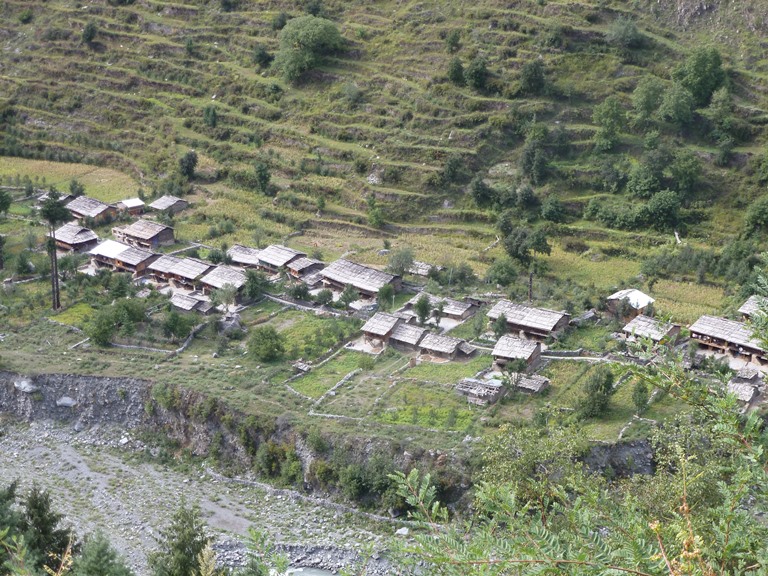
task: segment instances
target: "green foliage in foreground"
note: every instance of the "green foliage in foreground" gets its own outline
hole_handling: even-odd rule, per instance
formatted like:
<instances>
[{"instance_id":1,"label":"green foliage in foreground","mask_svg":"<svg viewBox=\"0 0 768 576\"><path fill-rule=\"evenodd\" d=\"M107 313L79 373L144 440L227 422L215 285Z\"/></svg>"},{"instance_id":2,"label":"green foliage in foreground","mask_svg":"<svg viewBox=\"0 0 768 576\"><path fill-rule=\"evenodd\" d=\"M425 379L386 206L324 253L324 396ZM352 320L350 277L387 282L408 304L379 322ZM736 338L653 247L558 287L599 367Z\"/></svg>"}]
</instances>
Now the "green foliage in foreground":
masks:
<instances>
[{"instance_id":1,"label":"green foliage in foreground","mask_svg":"<svg viewBox=\"0 0 768 576\"><path fill-rule=\"evenodd\" d=\"M439 504L429 476L415 471L393 475L399 493L413 510L411 516L421 527L413 545L403 545L401 558L408 574L415 574L414 562L426 561L427 569L418 573L442 575L562 574L584 575L629 574L644 576L669 575L764 574L768 566L768 527L758 518L765 509L768 480L764 447L767 438L757 415L742 417L734 399L681 369L679 357L657 361L636 374L650 384L687 402L691 409L657 431L652 438L656 457L656 472L611 482L590 472L575 459L583 447L571 430L554 425L523 428L503 428L487 445L484 455L484 480L477 488L472 517L448 524L448 510Z\"/></svg>"}]
</instances>

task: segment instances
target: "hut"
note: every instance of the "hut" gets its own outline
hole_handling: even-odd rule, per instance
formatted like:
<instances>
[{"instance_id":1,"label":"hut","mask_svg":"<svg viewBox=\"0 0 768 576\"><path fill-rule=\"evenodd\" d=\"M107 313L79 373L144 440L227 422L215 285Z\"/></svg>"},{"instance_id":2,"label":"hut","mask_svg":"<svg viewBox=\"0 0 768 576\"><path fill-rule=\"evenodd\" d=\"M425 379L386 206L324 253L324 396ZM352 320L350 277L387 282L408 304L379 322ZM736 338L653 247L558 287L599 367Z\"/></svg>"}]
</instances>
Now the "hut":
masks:
<instances>
[{"instance_id":1,"label":"hut","mask_svg":"<svg viewBox=\"0 0 768 576\"><path fill-rule=\"evenodd\" d=\"M219 265L213 268L200 279L200 284L204 294L209 295L213 290L220 289L228 285L233 286L238 293L242 289L246 282L246 277L244 273L232 267Z\"/></svg>"},{"instance_id":2,"label":"hut","mask_svg":"<svg viewBox=\"0 0 768 576\"><path fill-rule=\"evenodd\" d=\"M752 295L747 300L738 310L738 311L742 316L744 320L750 319L756 313L760 311L760 307L766 305L765 297L756 295Z\"/></svg>"},{"instance_id":3,"label":"hut","mask_svg":"<svg viewBox=\"0 0 768 576\"><path fill-rule=\"evenodd\" d=\"M139 198L131 198L123 200L116 203L116 206L119 211L135 216L143 213L145 206L144 201Z\"/></svg>"},{"instance_id":4,"label":"hut","mask_svg":"<svg viewBox=\"0 0 768 576\"><path fill-rule=\"evenodd\" d=\"M692 338L705 348L743 358L761 365L766 361L765 354L761 343L752 336L751 330L745 323L712 316L704 315L699 318L689 329Z\"/></svg>"},{"instance_id":5,"label":"hut","mask_svg":"<svg viewBox=\"0 0 768 576\"><path fill-rule=\"evenodd\" d=\"M627 340L644 339L649 339L656 344L674 343L680 332L680 326L675 324L660 321L641 314L635 317L626 325L622 328L622 334Z\"/></svg>"},{"instance_id":6,"label":"hut","mask_svg":"<svg viewBox=\"0 0 768 576\"><path fill-rule=\"evenodd\" d=\"M238 244L235 244L227 250L227 255L233 264L245 268L259 269L259 255L261 251L259 249L253 248Z\"/></svg>"},{"instance_id":7,"label":"hut","mask_svg":"<svg viewBox=\"0 0 768 576\"><path fill-rule=\"evenodd\" d=\"M431 265L427 263L419 261L413 261L413 262L408 271L411 274L424 277L428 277L431 270L440 271L444 270L444 267L442 266Z\"/></svg>"},{"instance_id":8,"label":"hut","mask_svg":"<svg viewBox=\"0 0 768 576\"><path fill-rule=\"evenodd\" d=\"M66 207L75 219L83 222L87 219L99 224L111 221L117 216L117 207L86 196L79 196L67 203Z\"/></svg>"},{"instance_id":9,"label":"hut","mask_svg":"<svg viewBox=\"0 0 768 576\"><path fill-rule=\"evenodd\" d=\"M193 290L200 290L202 286L200 282L201 279L214 265L192 258L180 258L170 255L164 255L148 266L148 272L156 281L163 282L167 282L178 288Z\"/></svg>"},{"instance_id":10,"label":"hut","mask_svg":"<svg viewBox=\"0 0 768 576\"><path fill-rule=\"evenodd\" d=\"M164 195L149 204L149 208L157 211L164 212L170 215L173 215L182 211L189 207L189 203L187 201L171 195Z\"/></svg>"},{"instance_id":11,"label":"hut","mask_svg":"<svg viewBox=\"0 0 768 576\"><path fill-rule=\"evenodd\" d=\"M77 197L69 193L63 193L59 193L58 201L66 206L70 201ZM48 199L50 195L49 190L39 196L36 201L36 202L40 208Z\"/></svg>"},{"instance_id":12,"label":"hut","mask_svg":"<svg viewBox=\"0 0 768 576\"><path fill-rule=\"evenodd\" d=\"M497 402L503 396L506 391L502 381L494 379L465 378L457 384L455 390L460 394L466 396L469 403L484 406Z\"/></svg>"},{"instance_id":13,"label":"hut","mask_svg":"<svg viewBox=\"0 0 768 576\"><path fill-rule=\"evenodd\" d=\"M559 312L547 309L531 307L513 303L507 300L499 300L486 315L493 322L503 315L506 320L508 331L514 334L521 333L527 337L543 340L548 337L555 337L569 325L570 315L564 312Z\"/></svg>"},{"instance_id":14,"label":"hut","mask_svg":"<svg viewBox=\"0 0 768 576\"><path fill-rule=\"evenodd\" d=\"M292 261L286 265L289 274L295 278L300 279L315 274L324 268L324 263L315 259L306 257L302 257Z\"/></svg>"},{"instance_id":15,"label":"hut","mask_svg":"<svg viewBox=\"0 0 768 576\"><path fill-rule=\"evenodd\" d=\"M70 222L53 231L53 235L57 248L64 251L73 252L80 252L89 250L95 246L98 242L98 237L93 231L74 222Z\"/></svg>"},{"instance_id":16,"label":"hut","mask_svg":"<svg viewBox=\"0 0 768 576\"><path fill-rule=\"evenodd\" d=\"M304 258L308 255L304 253L282 245L271 245L260 251L258 258L259 262L258 267L265 271L273 274L282 269L290 263L300 258Z\"/></svg>"},{"instance_id":17,"label":"hut","mask_svg":"<svg viewBox=\"0 0 768 576\"><path fill-rule=\"evenodd\" d=\"M150 264L160 257L159 255L145 250L129 246L113 240L106 240L88 252L92 263L95 268L106 268L116 271L121 271L128 272L137 277L143 275Z\"/></svg>"},{"instance_id":18,"label":"hut","mask_svg":"<svg viewBox=\"0 0 768 576\"><path fill-rule=\"evenodd\" d=\"M362 297L375 298L382 287L387 284L391 284L397 293L401 287L401 277L340 258L318 273L323 277L323 285L337 291L342 291L349 284L358 291Z\"/></svg>"},{"instance_id":19,"label":"hut","mask_svg":"<svg viewBox=\"0 0 768 576\"><path fill-rule=\"evenodd\" d=\"M393 331L398 324L402 322L402 319L396 316L382 312L377 312L374 316L369 319L362 328L363 336L366 343L377 348L382 347L388 343Z\"/></svg>"},{"instance_id":20,"label":"hut","mask_svg":"<svg viewBox=\"0 0 768 576\"><path fill-rule=\"evenodd\" d=\"M419 348L422 354L438 358L452 360L458 356L465 357L471 356L475 352L475 348L470 345L465 341L461 339L445 335L440 335L432 333L426 333L419 343Z\"/></svg>"},{"instance_id":21,"label":"hut","mask_svg":"<svg viewBox=\"0 0 768 576\"><path fill-rule=\"evenodd\" d=\"M170 302L173 306L181 310L189 312L194 311L203 314L208 314L213 308L213 306L209 299L201 296L190 295L177 292L171 296Z\"/></svg>"},{"instance_id":22,"label":"hut","mask_svg":"<svg viewBox=\"0 0 768 576\"><path fill-rule=\"evenodd\" d=\"M623 318L632 317L645 313L649 307L655 300L639 290L632 288L619 290L607 298L607 308L612 315Z\"/></svg>"},{"instance_id":23,"label":"hut","mask_svg":"<svg viewBox=\"0 0 768 576\"><path fill-rule=\"evenodd\" d=\"M160 246L173 244L175 241L173 228L153 221L141 219L125 227L113 228L112 232L117 240L138 248L151 249L155 249Z\"/></svg>"},{"instance_id":24,"label":"hut","mask_svg":"<svg viewBox=\"0 0 768 576\"><path fill-rule=\"evenodd\" d=\"M510 373L509 376L511 385L522 392L531 393L539 393L546 389L550 384L550 380L547 378L537 374L515 373Z\"/></svg>"},{"instance_id":25,"label":"hut","mask_svg":"<svg viewBox=\"0 0 768 576\"><path fill-rule=\"evenodd\" d=\"M509 363L516 360L523 360L528 369L534 366L541 360L541 345L538 341L526 340L510 335L503 335L497 342L492 353L495 363L501 367L505 366Z\"/></svg>"},{"instance_id":26,"label":"hut","mask_svg":"<svg viewBox=\"0 0 768 576\"><path fill-rule=\"evenodd\" d=\"M417 350L419 342L427 331L423 328L400 322L394 329L390 337L389 342L393 347L409 350Z\"/></svg>"},{"instance_id":27,"label":"hut","mask_svg":"<svg viewBox=\"0 0 768 576\"><path fill-rule=\"evenodd\" d=\"M403 307L402 311L412 317L416 316L414 309L417 301L424 295L428 297L431 307L433 310L442 303L442 316L455 320L460 321L464 320L469 317L474 313L475 309L474 305L468 302L435 296L425 292L421 292L408 301Z\"/></svg>"}]
</instances>

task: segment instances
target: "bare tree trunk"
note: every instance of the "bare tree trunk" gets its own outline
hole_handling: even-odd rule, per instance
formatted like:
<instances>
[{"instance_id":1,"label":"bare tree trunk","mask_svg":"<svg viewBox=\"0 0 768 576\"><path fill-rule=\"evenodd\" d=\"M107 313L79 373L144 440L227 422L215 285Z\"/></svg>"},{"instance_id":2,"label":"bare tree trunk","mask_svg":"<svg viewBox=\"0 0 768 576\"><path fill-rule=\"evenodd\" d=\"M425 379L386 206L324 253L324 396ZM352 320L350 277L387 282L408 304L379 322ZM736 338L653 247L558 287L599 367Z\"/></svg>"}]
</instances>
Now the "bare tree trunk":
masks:
<instances>
[{"instance_id":1,"label":"bare tree trunk","mask_svg":"<svg viewBox=\"0 0 768 576\"><path fill-rule=\"evenodd\" d=\"M51 279L52 301L52 309L57 310L61 308L60 301L57 254L53 227L49 225L48 251L51 263Z\"/></svg>"}]
</instances>

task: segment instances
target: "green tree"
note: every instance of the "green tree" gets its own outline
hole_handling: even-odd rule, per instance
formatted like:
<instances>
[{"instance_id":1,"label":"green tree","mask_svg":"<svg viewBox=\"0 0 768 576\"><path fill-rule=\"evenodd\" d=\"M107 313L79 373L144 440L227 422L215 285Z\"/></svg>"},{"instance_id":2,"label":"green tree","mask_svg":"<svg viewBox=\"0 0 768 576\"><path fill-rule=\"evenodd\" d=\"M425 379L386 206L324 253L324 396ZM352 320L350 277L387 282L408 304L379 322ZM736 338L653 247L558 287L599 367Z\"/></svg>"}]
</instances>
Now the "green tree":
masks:
<instances>
[{"instance_id":1,"label":"green tree","mask_svg":"<svg viewBox=\"0 0 768 576\"><path fill-rule=\"evenodd\" d=\"M699 47L685 61L673 71L673 78L690 92L696 105L700 107L707 105L714 91L723 85L726 79L726 75L722 65L722 59L718 50L713 47Z\"/></svg>"},{"instance_id":2,"label":"green tree","mask_svg":"<svg viewBox=\"0 0 768 576\"><path fill-rule=\"evenodd\" d=\"M269 167L265 162L259 161L254 166L256 182L259 191L265 195L269 195L269 191L271 178L271 173Z\"/></svg>"},{"instance_id":3,"label":"green tree","mask_svg":"<svg viewBox=\"0 0 768 576\"><path fill-rule=\"evenodd\" d=\"M675 192L668 189L655 193L643 209L643 219L658 230L663 230L678 225L681 203L680 196Z\"/></svg>"},{"instance_id":4,"label":"green tree","mask_svg":"<svg viewBox=\"0 0 768 576\"><path fill-rule=\"evenodd\" d=\"M642 414L647 409L649 400L649 391L647 383L643 380L638 380L633 387L632 398L634 406L635 406L636 414Z\"/></svg>"},{"instance_id":5,"label":"green tree","mask_svg":"<svg viewBox=\"0 0 768 576\"><path fill-rule=\"evenodd\" d=\"M269 280L263 272L254 270L248 270L246 273L246 282L244 286L244 294L247 299L254 300L259 299L266 292L270 285Z\"/></svg>"},{"instance_id":6,"label":"green tree","mask_svg":"<svg viewBox=\"0 0 768 576\"><path fill-rule=\"evenodd\" d=\"M416 313L419 324L422 325L429 319L432 309L432 305L429 296L423 292L416 301L414 305L414 312Z\"/></svg>"},{"instance_id":7,"label":"green tree","mask_svg":"<svg viewBox=\"0 0 768 576\"><path fill-rule=\"evenodd\" d=\"M216 107L213 105L209 105L204 108L203 113L203 118L204 124L211 128L215 128L218 123L218 115Z\"/></svg>"},{"instance_id":8,"label":"green tree","mask_svg":"<svg viewBox=\"0 0 768 576\"><path fill-rule=\"evenodd\" d=\"M340 50L343 44L342 38L334 23L326 19L309 15L290 19L280 33L279 49L272 66L281 72L286 81L295 82L302 74L318 65L324 57Z\"/></svg>"},{"instance_id":9,"label":"green tree","mask_svg":"<svg viewBox=\"0 0 768 576\"><path fill-rule=\"evenodd\" d=\"M360 298L360 294L356 288L350 284L347 284L338 299L338 302L346 308L352 303Z\"/></svg>"},{"instance_id":10,"label":"green tree","mask_svg":"<svg viewBox=\"0 0 768 576\"><path fill-rule=\"evenodd\" d=\"M614 376L611 370L605 366L599 366L587 380L584 386L583 396L577 404L576 409L579 416L583 418L587 418L598 417L606 412L611 396L615 393L614 382Z\"/></svg>"},{"instance_id":11,"label":"green tree","mask_svg":"<svg viewBox=\"0 0 768 576\"><path fill-rule=\"evenodd\" d=\"M478 207L484 207L490 204L495 199L496 195L495 191L486 183L482 177L478 175L470 182L469 188L471 195Z\"/></svg>"},{"instance_id":12,"label":"green tree","mask_svg":"<svg viewBox=\"0 0 768 576\"><path fill-rule=\"evenodd\" d=\"M664 93L658 112L659 117L664 120L667 120L681 128L691 123L693 117L694 99L689 90L679 83L673 83Z\"/></svg>"},{"instance_id":13,"label":"green tree","mask_svg":"<svg viewBox=\"0 0 768 576\"><path fill-rule=\"evenodd\" d=\"M490 284L504 286L508 286L518 278L518 270L514 261L510 257L503 256L496 259L489 268L484 281Z\"/></svg>"},{"instance_id":14,"label":"green tree","mask_svg":"<svg viewBox=\"0 0 768 576\"><path fill-rule=\"evenodd\" d=\"M537 95L541 94L546 86L545 68L543 62L540 58L527 61L521 69L520 86L521 93L528 95Z\"/></svg>"},{"instance_id":15,"label":"green tree","mask_svg":"<svg viewBox=\"0 0 768 576\"><path fill-rule=\"evenodd\" d=\"M649 198L659 191L660 187L660 181L655 171L647 163L641 162L633 165L630 171L626 187L628 192L633 196L639 198Z\"/></svg>"},{"instance_id":16,"label":"green tree","mask_svg":"<svg viewBox=\"0 0 768 576\"><path fill-rule=\"evenodd\" d=\"M549 196L543 201L541 208L541 216L546 220L557 223L564 222L566 217L566 212L565 207L560 200L553 196Z\"/></svg>"},{"instance_id":17,"label":"green tree","mask_svg":"<svg viewBox=\"0 0 768 576\"><path fill-rule=\"evenodd\" d=\"M83 195L85 192L85 187L76 179L72 179L69 184L69 193L73 196L77 197Z\"/></svg>"},{"instance_id":18,"label":"green tree","mask_svg":"<svg viewBox=\"0 0 768 576\"><path fill-rule=\"evenodd\" d=\"M285 337L281 334L277 332L273 326L259 326L253 330L248 342L248 350L258 361L271 362L279 360L285 355Z\"/></svg>"},{"instance_id":19,"label":"green tree","mask_svg":"<svg viewBox=\"0 0 768 576\"><path fill-rule=\"evenodd\" d=\"M380 228L384 226L384 216L381 208L379 207L374 194L370 194L366 200L368 208L367 215L368 223L371 227Z\"/></svg>"},{"instance_id":20,"label":"green tree","mask_svg":"<svg viewBox=\"0 0 768 576\"><path fill-rule=\"evenodd\" d=\"M659 108L662 102L665 85L660 79L654 76L644 76L638 83L632 94L632 102L634 114L634 122L640 126L648 126Z\"/></svg>"},{"instance_id":21,"label":"green tree","mask_svg":"<svg viewBox=\"0 0 768 576\"><path fill-rule=\"evenodd\" d=\"M453 53L459 50L461 46L461 33L459 29L454 29L446 34L445 41L446 46L449 53Z\"/></svg>"},{"instance_id":22,"label":"green tree","mask_svg":"<svg viewBox=\"0 0 768 576\"><path fill-rule=\"evenodd\" d=\"M80 554L74 560L71 575L76 576L132 576L132 572L121 557L117 553L103 533L99 532L86 538Z\"/></svg>"},{"instance_id":23,"label":"green tree","mask_svg":"<svg viewBox=\"0 0 768 576\"><path fill-rule=\"evenodd\" d=\"M768 196L760 196L751 204L747 210L745 218L745 228L748 233L757 232L763 232L768 231Z\"/></svg>"},{"instance_id":24,"label":"green tree","mask_svg":"<svg viewBox=\"0 0 768 576\"><path fill-rule=\"evenodd\" d=\"M200 569L199 559L202 552L210 543L210 538L205 534L206 528L201 516L199 508L195 506L188 507L183 500L174 514L169 525L161 531L158 540L159 550L148 555L148 563L153 576L191 576L199 573Z\"/></svg>"},{"instance_id":25,"label":"green tree","mask_svg":"<svg viewBox=\"0 0 768 576\"><path fill-rule=\"evenodd\" d=\"M0 235L0 270L3 270L5 265L5 248L7 237L3 235Z\"/></svg>"},{"instance_id":26,"label":"green tree","mask_svg":"<svg viewBox=\"0 0 768 576\"><path fill-rule=\"evenodd\" d=\"M173 338L173 341L177 341L188 336L194 324L194 319L190 317L179 314L175 309L171 309L166 315L162 325L164 336Z\"/></svg>"},{"instance_id":27,"label":"green tree","mask_svg":"<svg viewBox=\"0 0 768 576\"><path fill-rule=\"evenodd\" d=\"M390 284L386 284L381 287L377 295L377 301L380 308L385 311L389 311L393 307L393 303L395 295L394 285Z\"/></svg>"},{"instance_id":28,"label":"green tree","mask_svg":"<svg viewBox=\"0 0 768 576\"><path fill-rule=\"evenodd\" d=\"M388 262L387 269L390 273L400 276L402 276L408 272L412 267L414 263L414 255L412 249L409 247L405 247L394 251L390 254Z\"/></svg>"},{"instance_id":29,"label":"green tree","mask_svg":"<svg viewBox=\"0 0 768 576\"><path fill-rule=\"evenodd\" d=\"M98 30L96 23L92 21L88 21L84 27L82 34L82 43L89 45L94 41L97 34Z\"/></svg>"},{"instance_id":30,"label":"green tree","mask_svg":"<svg viewBox=\"0 0 768 576\"><path fill-rule=\"evenodd\" d=\"M326 306L331 304L333 300L333 292L329 289L325 288L320 290L315 297L315 301L321 305Z\"/></svg>"},{"instance_id":31,"label":"green tree","mask_svg":"<svg viewBox=\"0 0 768 576\"><path fill-rule=\"evenodd\" d=\"M220 288L214 290L211 295L211 302L215 307L222 306L227 313L233 307L237 300L238 290L233 284L227 283Z\"/></svg>"},{"instance_id":32,"label":"green tree","mask_svg":"<svg viewBox=\"0 0 768 576\"><path fill-rule=\"evenodd\" d=\"M676 190L684 196L692 194L699 180L702 173L702 165L695 153L686 148L679 148L673 155L673 161L669 167L671 177L674 182Z\"/></svg>"},{"instance_id":33,"label":"green tree","mask_svg":"<svg viewBox=\"0 0 768 576\"><path fill-rule=\"evenodd\" d=\"M644 39L633 20L623 17L619 17L610 25L606 34L606 41L610 44L624 50L640 48L644 44Z\"/></svg>"},{"instance_id":34,"label":"green tree","mask_svg":"<svg viewBox=\"0 0 768 576\"><path fill-rule=\"evenodd\" d=\"M42 217L48 225L47 249L51 265L51 283L52 305L53 310L61 309L58 267L58 262L56 246L54 235L55 230L58 225L70 219L71 215L61 200L58 192L53 187L49 190L47 198L42 205L40 213Z\"/></svg>"},{"instance_id":35,"label":"green tree","mask_svg":"<svg viewBox=\"0 0 768 576\"><path fill-rule=\"evenodd\" d=\"M265 46L261 44L257 44L254 48L253 54L252 56L253 60L260 68L264 69L269 67L274 59L274 55L270 54Z\"/></svg>"},{"instance_id":36,"label":"green tree","mask_svg":"<svg viewBox=\"0 0 768 576\"><path fill-rule=\"evenodd\" d=\"M599 129L596 134L595 139L595 145L598 151L607 151L613 148L617 144L619 132L624 123L625 115L620 103L618 97L612 95L607 97L600 105L596 106L593 112L593 122L598 125Z\"/></svg>"},{"instance_id":37,"label":"green tree","mask_svg":"<svg viewBox=\"0 0 768 576\"><path fill-rule=\"evenodd\" d=\"M466 82L470 87L478 91L484 91L487 87L489 76L486 59L482 56L478 55L471 61L464 74Z\"/></svg>"},{"instance_id":38,"label":"green tree","mask_svg":"<svg viewBox=\"0 0 768 576\"><path fill-rule=\"evenodd\" d=\"M508 255L513 259L524 265L529 265L533 260L533 255L537 253L550 255L551 249L545 231L541 229L533 230L523 226L513 228L503 241L504 248Z\"/></svg>"},{"instance_id":39,"label":"green tree","mask_svg":"<svg viewBox=\"0 0 768 576\"><path fill-rule=\"evenodd\" d=\"M457 86L464 86L466 82L464 68L460 58L457 56L450 60L447 72L448 79Z\"/></svg>"},{"instance_id":40,"label":"green tree","mask_svg":"<svg viewBox=\"0 0 768 576\"><path fill-rule=\"evenodd\" d=\"M502 312L492 324L491 328L493 329L494 336L498 339L508 332L507 320L506 316Z\"/></svg>"},{"instance_id":41,"label":"green tree","mask_svg":"<svg viewBox=\"0 0 768 576\"><path fill-rule=\"evenodd\" d=\"M179 170L182 175L189 180L193 178L198 161L198 154L193 150L188 150L179 160Z\"/></svg>"},{"instance_id":42,"label":"green tree","mask_svg":"<svg viewBox=\"0 0 768 576\"><path fill-rule=\"evenodd\" d=\"M22 530L26 544L34 560L33 564L37 569L46 567L54 571L59 568L58 558L63 556L65 552L74 542L74 536L70 528L59 528L63 516L52 509L50 494L34 485L23 502L23 513Z\"/></svg>"},{"instance_id":43,"label":"green tree","mask_svg":"<svg viewBox=\"0 0 768 576\"><path fill-rule=\"evenodd\" d=\"M7 214L10 208L12 202L12 198L9 192L5 190L0 190L0 214L8 215Z\"/></svg>"}]
</instances>

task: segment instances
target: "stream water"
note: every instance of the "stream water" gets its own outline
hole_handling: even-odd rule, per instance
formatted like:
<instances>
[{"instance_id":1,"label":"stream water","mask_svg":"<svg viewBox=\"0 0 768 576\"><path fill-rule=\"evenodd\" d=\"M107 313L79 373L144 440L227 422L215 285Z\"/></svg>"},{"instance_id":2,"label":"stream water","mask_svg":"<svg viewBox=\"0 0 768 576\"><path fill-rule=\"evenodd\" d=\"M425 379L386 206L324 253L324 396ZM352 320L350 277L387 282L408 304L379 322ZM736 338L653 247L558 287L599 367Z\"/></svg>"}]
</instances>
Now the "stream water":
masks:
<instances>
[{"instance_id":1,"label":"stream water","mask_svg":"<svg viewBox=\"0 0 768 576\"><path fill-rule=\"evenodd\" d=\"M305 576L331 576L335 573L329 571L313 568L297 568L295 569L289 569L287 573L288 575Z\"/></svg>"}]
</instances>

